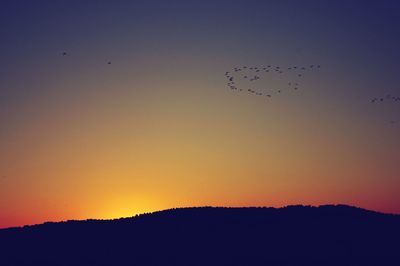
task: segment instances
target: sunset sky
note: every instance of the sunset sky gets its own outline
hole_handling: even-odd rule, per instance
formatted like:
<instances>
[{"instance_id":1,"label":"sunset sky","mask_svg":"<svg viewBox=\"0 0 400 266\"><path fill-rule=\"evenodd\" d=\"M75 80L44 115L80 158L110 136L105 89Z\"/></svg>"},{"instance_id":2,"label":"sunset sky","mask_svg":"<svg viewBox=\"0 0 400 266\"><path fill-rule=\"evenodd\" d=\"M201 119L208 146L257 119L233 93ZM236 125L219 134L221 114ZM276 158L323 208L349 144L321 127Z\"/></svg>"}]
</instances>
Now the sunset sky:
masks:
<instances>
[{"instance_id":1,"label":"sunset sky","mask_svg":"<svg viewBox=\"0 0 400 266\"><path fill-rule=\"evenodd\" d=\"M348 204L383 212L400 213L400 103L386 101L378 104L371 103L371 99L384 97L388 94L400 96L400 5L398 1L156 1L77 1L2 1L0 12L0 228L71 219L126 217L145 212L183 206L283 206L293 204ZM321 64L321 69L307 72L298 91L285 91L268 99L248 93L230 90L224 73L238 66L306 66ZM277 80L265 78L261 81L266 86L276 86Z\"/></svg>"}]
</instances>

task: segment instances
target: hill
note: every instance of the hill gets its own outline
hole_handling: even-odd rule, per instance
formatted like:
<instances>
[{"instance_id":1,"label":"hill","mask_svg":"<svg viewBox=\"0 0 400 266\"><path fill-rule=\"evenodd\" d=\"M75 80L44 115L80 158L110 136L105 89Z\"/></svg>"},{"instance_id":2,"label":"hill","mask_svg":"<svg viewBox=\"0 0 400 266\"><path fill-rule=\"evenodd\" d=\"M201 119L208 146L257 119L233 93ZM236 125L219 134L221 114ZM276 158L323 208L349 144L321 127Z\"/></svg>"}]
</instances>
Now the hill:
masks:
<instances>
[{"instance_id":1,"label":"hill","mask_svg":"<svg viewBox=\"0 0 400 266\"><path fill-rule=\"evenodd\" d=\"M208 265L385 265L400 265L400 216L384 214L344 205L325 205L320 207L302 206L290 206L282 208L219 208L209 207L173 209L116 220L101 220L71 221L5 229L0 230L0 265L9 266L35 265L46 266L66 265L70 266L125 265L169 265L173 266Z\"/></svg>"}]
</instances>

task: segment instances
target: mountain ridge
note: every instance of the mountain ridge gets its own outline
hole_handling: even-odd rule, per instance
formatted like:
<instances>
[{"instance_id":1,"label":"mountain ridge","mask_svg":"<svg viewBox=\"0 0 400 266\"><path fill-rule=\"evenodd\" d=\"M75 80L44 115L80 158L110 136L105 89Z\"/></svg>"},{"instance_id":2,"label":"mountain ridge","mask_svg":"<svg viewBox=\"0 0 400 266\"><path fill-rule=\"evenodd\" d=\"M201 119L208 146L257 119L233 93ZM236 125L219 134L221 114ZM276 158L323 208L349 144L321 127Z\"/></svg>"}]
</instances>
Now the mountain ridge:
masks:
<instances>
[{"instance_id":1,"label":"mountain ridge","mask_svg":"<svg viewBox=\"0 0 400 266\"><path fill-rule=\"evenodd\" d=\"M109 222L123 220L130 220L150 215L155 215L167 212L173 212L179 210L190 210L213 209L227 209L231 210L248 209L258 209L281 210L299 208L314 209L322 209L333 208L333 207L351 210L358 210L362 212L367 213L379 215L384 215L391 216L400 217L400 214L392 213L387 213L354 206L345 204L334 204L312 205L308 205L296 204L294 205L288 205L281 207L256 206L240 207L211 206L205 206L183 207L172 208L166 209L150 212L146 212L138 214L132 216L115 218L107 219L97 219L93 218L83 219L74 219L58 221L47 221L42 223L8 227L4 228L0 228L0 231L5 230L12 230L28 228L51 224L56 224L88 222Z\"/></svg>"},{"instance_id":2,"label":"mountain ridge","mask_svg":"<svg viewBox=\"0 0 400 266\"><path fill-rule=\"evenodd\" d=\"M291 205L282 208L264 207L227 208L221 207L196 207L171 209L124 218L109 220L68 221L0 230L0 265L10 266L43 265L105 266L112 265L232 265L364 265L400 265L400 215L386 214L346 205L329 205L313 206Z\"/></svg>"}]
</instances>

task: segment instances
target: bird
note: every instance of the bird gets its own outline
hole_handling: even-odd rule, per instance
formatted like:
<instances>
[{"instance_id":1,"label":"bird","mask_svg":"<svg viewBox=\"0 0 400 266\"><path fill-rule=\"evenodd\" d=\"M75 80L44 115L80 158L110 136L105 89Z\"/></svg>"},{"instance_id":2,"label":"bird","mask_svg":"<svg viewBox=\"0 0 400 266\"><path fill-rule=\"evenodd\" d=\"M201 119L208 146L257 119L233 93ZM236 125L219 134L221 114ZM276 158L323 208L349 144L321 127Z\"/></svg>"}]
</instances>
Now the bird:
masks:
<instances>
[{"instance_id":1,"label":"bird","mask_svg":"<svg viewBox=\"0 0 400 266\"><path fill-rule=\"evenodd\" d=\"M111 61L110 61L106 64L111 65Z\"/></svg>"},{"instance_id":2,"label":"bird","mask_svg":"<svg viewBox=\"0 0 400 266\"><path fill-rule=\"evenodd\" d=\"M67 54L68 53L64 51L63 53L62 51L62 56L66 56Z\"/></svg>"}]
</instances>

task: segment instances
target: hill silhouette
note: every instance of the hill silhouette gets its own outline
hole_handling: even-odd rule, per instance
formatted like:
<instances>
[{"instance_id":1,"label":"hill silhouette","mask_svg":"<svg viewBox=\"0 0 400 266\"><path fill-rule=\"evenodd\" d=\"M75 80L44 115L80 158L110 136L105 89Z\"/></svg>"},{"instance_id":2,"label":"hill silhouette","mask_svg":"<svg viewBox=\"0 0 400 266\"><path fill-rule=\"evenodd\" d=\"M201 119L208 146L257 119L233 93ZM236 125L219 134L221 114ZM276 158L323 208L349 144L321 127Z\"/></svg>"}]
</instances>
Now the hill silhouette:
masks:
<instances>
[{"instance_id":1,"label":"hill silhouette","mask_svg":"<svg viewBox=\"0 0 400 266\"><path fill-rule=\"evenodd\" d=\"M400 216L384 214L344 205L326 205L318 207L302 206L290 206L282 208L224 208L206 207L173 209L127 218L112 220L99 220L71 221L5 229L0 230L0 265L8 266L37 265L44 266L67 265L71 266L118 265L169 265L173 266L188 265L365 265L400 265Z\"/></svg>"}]
</instances>

